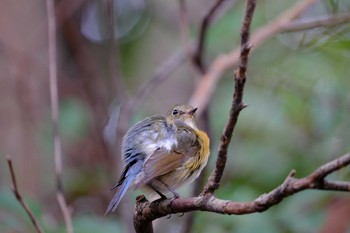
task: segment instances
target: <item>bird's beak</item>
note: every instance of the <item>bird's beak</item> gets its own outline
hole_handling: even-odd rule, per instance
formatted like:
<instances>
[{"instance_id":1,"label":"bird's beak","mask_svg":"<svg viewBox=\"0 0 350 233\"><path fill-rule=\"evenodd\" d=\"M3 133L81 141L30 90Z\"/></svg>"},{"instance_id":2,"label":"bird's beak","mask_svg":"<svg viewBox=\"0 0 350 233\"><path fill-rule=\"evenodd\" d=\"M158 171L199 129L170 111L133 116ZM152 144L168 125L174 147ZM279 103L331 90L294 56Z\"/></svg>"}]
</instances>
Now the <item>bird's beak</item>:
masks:
<instances>
[{"instance_id":1,"label":"bird's beak","mask_svg":"<svg viewBox=\"0 0 350 233\"><path fill-rule=\"evenodd\" d=\"M193 116L195 112L196 112L198 108L195 108L191 110L187 113L191 116Z\"/></svg>"}]
</instances>

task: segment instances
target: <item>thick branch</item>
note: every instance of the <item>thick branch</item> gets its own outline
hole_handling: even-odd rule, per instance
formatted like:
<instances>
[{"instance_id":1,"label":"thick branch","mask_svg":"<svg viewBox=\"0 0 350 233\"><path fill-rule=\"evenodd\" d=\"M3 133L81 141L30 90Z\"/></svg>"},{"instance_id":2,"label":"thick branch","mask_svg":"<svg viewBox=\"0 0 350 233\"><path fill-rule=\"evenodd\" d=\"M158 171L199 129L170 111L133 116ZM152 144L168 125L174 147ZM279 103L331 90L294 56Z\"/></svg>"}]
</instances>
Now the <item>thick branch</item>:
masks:
<instances>
[{"instance_id":1,"label":"thick branch","mask_svg":"<svg viewBox=\"0 0 350 233\"><path fill-rule=\"evenodd\" d=\"M314 172L307 176L299 179L294 177L296 171L292 171L287 177L282 184L270 192L259 197L253 201L247 202L235 202L228 200L219 199L210 193L206 195L201 195L197 197L188 198L168 199L160 201L149 202L142 196L138 197L134 215L135 217L135 222L144 226L150 226L152 221L157 218L163 217L169 214L181 213L198 210L232 215L239 215L262 212L279 203L287 197L307 189L312 189L350 192L350 182L330 181L323 179L328 175L350 164L350 153L349 153L335 159L316 169ZM141 230L136 228L137 232L142 232Z\"/></svg>"},{"instance_id":2,"label":"thick branch","mask_svg":"<svg viewBox=\"0 0 350 233\"><path fill-rule=\"evenodd\" d=\"M57 54L56 49L56 24L55 15L54 4L53 0L47 0L46 3L47 7L48 27L49 64L49 75L50 91L51 111L52 123L53 125L54 143L55 171L56 175L56 184L57 186L56 197L62 212L65 221L66 229L68 233L73 233L73 230L71 216L63 193L62 186L62 151L61 140L58 123L59 117L58 89L57 86L57 62L56 58Z\"/></svg>"},{"instance_id":3,"label":"thick branch","mask_svg":"<svg viewBox=\"0 0 350 233\"><path fill-rule=\"evenodd\" d=\"M38 233L42 233L44 232L38 221L22 197L18 189L16 180L15 173L13 167L11 158L8 155L7 157L7 161L11 176L12 184L12 190L16 198L23 208L29 217L36 230Z\"/></svg>"},{"instance_id":4,"label":"thick branch","mask_svg":"<svg viewBox=\"0 0 350 233\"><path fill-rule=\"evenodd\" d=\"M234 128L235 128L240 111L245 107L242 101L245 82L246 80L246 73L248 61L249 47L249 37L250 27L256 3L257 1L253 0L247 2L246 9L241 31L241 43L240 64L238 68L235 73L235 88L230 112L228 121L225 126L223 135L222 135L219 147L218 153L218 157L216 162L216 166L214 170L209 178L208 182L204 190L204 195L212 192L219 187L219 183L224 171L227 158L227 152Z\"/></svg>"}]
</instances>

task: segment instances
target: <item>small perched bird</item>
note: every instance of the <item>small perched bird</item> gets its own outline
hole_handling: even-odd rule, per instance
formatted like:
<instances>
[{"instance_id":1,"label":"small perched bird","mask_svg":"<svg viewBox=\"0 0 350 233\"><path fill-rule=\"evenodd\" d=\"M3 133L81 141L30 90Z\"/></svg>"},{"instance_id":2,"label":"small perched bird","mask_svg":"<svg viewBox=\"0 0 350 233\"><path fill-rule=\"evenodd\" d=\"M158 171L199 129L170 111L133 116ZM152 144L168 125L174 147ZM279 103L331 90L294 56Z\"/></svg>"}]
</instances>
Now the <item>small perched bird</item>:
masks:
<instances>
[{"instance_id":1,"label":"small perched bird","mask_svg":"<svg viewBox=\"0 0 350 233\"><path fill-rule=\"evenodd\" d=\"M175 197L179 197L175 190L176 189L195 180L206 165L210 154L209 139L206 133L197 128L194 115L197 109L189 105L176 105L164 116L157 115L149 117L137 123L131 127L123 138L122 147L122 155L124 162L124 170L117 184L113 187L118 189L105 212L114 211L129 188L137 189L141 188L145 191L152 194L157 194L162 198L166 198L165 193L171 192Z\"/></svg>"}]
</instances>

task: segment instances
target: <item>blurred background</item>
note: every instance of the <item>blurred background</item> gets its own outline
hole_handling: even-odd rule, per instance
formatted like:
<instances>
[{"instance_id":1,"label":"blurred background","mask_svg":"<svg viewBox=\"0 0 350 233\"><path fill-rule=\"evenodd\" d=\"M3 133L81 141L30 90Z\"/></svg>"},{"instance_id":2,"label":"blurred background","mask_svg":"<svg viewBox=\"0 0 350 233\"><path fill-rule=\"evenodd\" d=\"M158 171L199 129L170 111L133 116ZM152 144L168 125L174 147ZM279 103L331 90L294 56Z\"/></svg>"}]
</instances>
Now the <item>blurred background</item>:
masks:
<instances>
[{"instance_id":1,"label":"blurred background","mask_svg":"<svg viewBox=\"0 0 350 233\"><path fill-rule=\"evenodd\" d=\"M72 213L74 232L132 232L132 219L134 199L140 192L130 192L116 212L105 216L104 212L114 192L109 190L121 173L120 142L122 135L130 125L147 116L165 113L171 105L188 102L201 76L187 53L197 41L201 22L216 0L197 1L123 0L108 1L60 0L55 2L55 16L57 27L58 84L60 115L59 123L63 147L63 189ZM220 188L216 193L217 197L237 201L250 201L280 184L292 168L297 170L297 177L305 176L322 164L350 151L350 20L322 27L278 33L266 41L251 55L244 98L248 107L242 111L230 146L228 162ZM6 154L12 158L20 191L46 232L58 233L65 232L65 225L55 197L56 190L53 149L53 130L50 109L47 15L45 1L2 0L0 11L0 233L35 232L30 221L11 191L11 181L6 161ZM350 194L319 191L305 191L286 199L278 205L263 213L240 216L227 216L202 212L195 212L192 226L183 228L183 224L188 221L188 212L182 217L175 215L155 222L156 232L285 232L350 232ZM228 53L239 45L241 23L245 0L225 0L217 10L206 35L204 62L208 66L219 54ZM200 126L210 133L212 152L206 171L202 175L201 183L205 182L214 166L217 146L229 112L233 89L233 67L222 75L206 110L199 120ZM295 23L341 14L350 14L350 2L346 0L318 0L301 14ZM253 19L252 31L263 26L294 5L295 1L259 0ZM349 169L345 168L330 177L337 180L349 180ZM179 191L184 196L191 196L193 185ZM166 77L149 83L157 75ZM200 182L194 194L200 193ZM142 88L148 83L152 88Z\"/></svg>"}]
</instances>

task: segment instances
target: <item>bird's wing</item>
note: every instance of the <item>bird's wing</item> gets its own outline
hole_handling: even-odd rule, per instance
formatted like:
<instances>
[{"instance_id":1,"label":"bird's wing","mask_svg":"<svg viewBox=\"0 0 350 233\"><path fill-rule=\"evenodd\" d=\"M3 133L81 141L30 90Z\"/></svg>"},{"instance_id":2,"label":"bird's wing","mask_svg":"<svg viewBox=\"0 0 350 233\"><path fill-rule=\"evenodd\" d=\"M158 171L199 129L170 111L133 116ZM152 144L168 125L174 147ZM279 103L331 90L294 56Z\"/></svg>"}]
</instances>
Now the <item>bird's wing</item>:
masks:
<instances>
[{"instance_id":1,"label":"bird's wing","mask_svg":"<svg viewBox=\"0 0 350 233\"><path fill-rule=\"evenodd\" d=\"M144 178L143 183L146 183L154 178L155 178L168 173L174 170L180 166L182 162L183 158L183 154L173 151L169 152L163 149L159 149L146 160L144 164L144 174L145 174Z\"/></svg>"},{"instance_id":2,"label":"bird's wing","mask_svg":"<svg viewBox=\"0 0 350 233\"><path fill-rule=\"evenodd\" d=\"M197 136L191 128L187 127L179 127L177 131L177 145L174 145L171 151L166 150L166 148L160 148L145 160L143 170L144 168L144 178L142 182L144 184L148 182L154 178L158 177L173 171L182 165L184 161L191 157L194 157L196 152L198 151L198 146L200 146L197 141Z\"/></svg>"}]
</instances>

